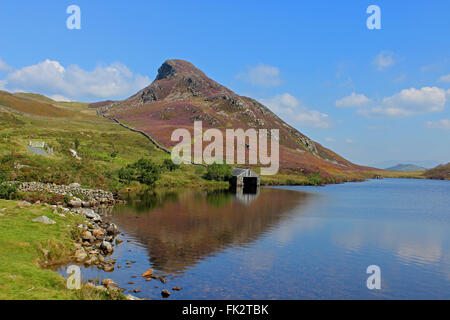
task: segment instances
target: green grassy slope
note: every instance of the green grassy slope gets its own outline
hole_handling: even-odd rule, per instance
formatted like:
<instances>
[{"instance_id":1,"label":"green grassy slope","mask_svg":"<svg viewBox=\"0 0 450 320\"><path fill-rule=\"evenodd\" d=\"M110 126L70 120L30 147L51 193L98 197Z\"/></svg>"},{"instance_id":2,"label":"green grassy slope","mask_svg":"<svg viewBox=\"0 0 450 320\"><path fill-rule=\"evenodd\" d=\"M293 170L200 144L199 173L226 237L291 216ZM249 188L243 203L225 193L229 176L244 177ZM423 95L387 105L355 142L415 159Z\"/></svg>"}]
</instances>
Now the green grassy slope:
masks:
<instances>
[{"instance_id":1,"label":"green grassy slope","mask_svg":"<svg viewBox=\"0 0 450 320\"><path fill-rule=\"evenodd\" d=\"M110 189L114 191L124 187L118 181L116 172L122 167L143 157L151 158L155 163L161 163L170 156L154 148L152 144L142 136L119 126L115 123L99 117L95 117L95 121L83 121L53 118L41 118L31 117L0 109L0 167L9 173L9 180L50 182L60 184L80 183L85 187ZM211 183L202 179L198 167L190 166L182 166L179 170L163 174L157 185L164 186L211 185ZM46 142L55 152L50 156L37 156L26 149L29 140ZM96 112L86 106L75 104L66 104L67 112ZM74 149L76 139L79 143L78 152L82 160L73 159L69 149Z\"/></svg>"},{"instance_id":2,"label":"green grassy slope","mask_svg":"<svg viewBox=\"0 0 450 320\"><path fill-rule=\"evenodd\" d=\"M20 209L17 201L0 200L0 210L4 209L0 218L0 300L48 300L109 299L110 297L106 294L86 287L81 290L67 290L65 279L54 271L39 267L40 263L44 261L55 263L66 261L72 254L73 241L72 233L77 223L84 222L82 217L68 215L64 218L57 215L44 205L35 205ZM31 221L32 219L45 215L55 221L55 225L47 225ZM49 254L45 256L43 249L48 250Z\"/></svg>"}]
</instances>

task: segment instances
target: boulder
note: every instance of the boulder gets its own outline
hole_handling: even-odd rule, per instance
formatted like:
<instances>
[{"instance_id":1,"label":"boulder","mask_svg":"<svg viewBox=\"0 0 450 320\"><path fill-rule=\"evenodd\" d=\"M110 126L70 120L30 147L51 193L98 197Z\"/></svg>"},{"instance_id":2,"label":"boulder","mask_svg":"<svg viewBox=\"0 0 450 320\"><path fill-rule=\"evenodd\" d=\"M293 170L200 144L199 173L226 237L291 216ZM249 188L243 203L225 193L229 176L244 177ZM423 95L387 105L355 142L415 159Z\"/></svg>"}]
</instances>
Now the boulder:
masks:
<instances>
[{"instance_id":1,"label":"boulder","mask_svg":"<svg viewBox=\"0 0 450 320\"><path fill-rule=\"evenodd\" d=\"M113 252L113 248L111 243L106 241L103 241L100 247L104 252L108 253L108 254Z\"/></svg>"},{"instance_id":2,"label":"boulder","mask_svg":"<svg viewBox=\"0 0 450 320\"><path fill-rule=\"evenodd\" d=\"M93 236L91 232L89 231L85 231L84 233L83 231L82 238L84 240L90 241L90 240L92 237Z\"/></svg>"},{"instance_id":3,"label":"boulder","mask_svg":"<svg viewBox=\"0 0 450 320\"><path fill-rule=\"evenodd\" d=\"M90 208L92 206L90 202L88 201L82 201L82 207L86 208Z\"/></svg>"},{"instance_id":4,"label":"boulder","mask_svg":"<svg viewBox=\"0 0 450 320\"><path fill-rule=\"evenodd\" d=\"M103 270L106 272L113 272L114 270L114 266L106 265L108 266L104 266Z\"/></svg>"},{"instance_id":5,"label":"boulder","mask_svg":"<svg viewBox=\"0 0 450 320\"><path fill-rule=\"evenodd\" d=\"M170 296L171 295L170 291L169 291L165 289L163 291L162 289L161 296L164 298L166 298Z\"/></svg>"},{"instance_id":6,"label":"boulder","mask_svg":"<svg viewBox=\"0 0 450 320\"><path fill-rule=\"evenodd\" d=\"M82 212L85 217L94 221L94 222L101 221L101 217L91 209L84 209Z\"/></svg>"},{"instance_id":7,"label":"boulder","mask_svg":"<svg viewBox=\"0 0 450 320\"><path fill-rule=\"evenodd\" d=\"M92 231L92 235L95 237L98 237L100 235L104 235L104 234L103 230L99 229L95 229Z\"/></svg>"},{"instance_id":8,"label":"boulder","mask_svg":"<svg viewBox=\"0 0 450 320\"><path fill-rule=\"evenodd\" d=\"M37 218L36 218L31 221L36 222L37 222L45 224L56 224L56 222L55 221L51 219L46 216L42 216Z\"/></svg>"},{"instance_id":9,"label":"boulder","mask_svg":"<svg viewBox=\"0 0 450 320\"><path fill-rule=\"evenodd\" d=\"M78 200L70 200L68 204L69 206L74 208L78 208L82 207L82 202Z\"/></svg>"},{"instance_id":10,"label":"boulder","mask_svg":"<svg viewBox=\"0 0 450 320\"><path fill-rule=\"evenodd\" d=\"M105 279L102 281L102 285L108 289L113 290L118 290L119 288L119 286L111 279Z\"/></svg>"},{"instance_id":11,"label":"boulder","mask_svg":"<svg viewBox=\"0 0 450 320\"><path fill-rule=\"evenodd\" d=\"M88 256L87 255L84 251L85 250L77 250L75 253L75 258L77 262L81 262L85 260Z\"/></svg>"},{"instance_id":12,"label":"boulder","mask_svg":"<svg viewBox=\"0 0 450 320\"><path fill-rule=\"evenodd\" d=\"M26 201L20 201L17 205L19 208L30 207L32 204Z\"/></svg>"},{"instance_id":13,"label":"boulder","mask_svg":"<svg viewBox=\"0 0 450 320\"><path fill-rule=\"evenodd\" d=\"M110 235L115 235L119 233L117 226L114 224L110 224L106 230L109 236Z\"/></svg>"}]
</instances>

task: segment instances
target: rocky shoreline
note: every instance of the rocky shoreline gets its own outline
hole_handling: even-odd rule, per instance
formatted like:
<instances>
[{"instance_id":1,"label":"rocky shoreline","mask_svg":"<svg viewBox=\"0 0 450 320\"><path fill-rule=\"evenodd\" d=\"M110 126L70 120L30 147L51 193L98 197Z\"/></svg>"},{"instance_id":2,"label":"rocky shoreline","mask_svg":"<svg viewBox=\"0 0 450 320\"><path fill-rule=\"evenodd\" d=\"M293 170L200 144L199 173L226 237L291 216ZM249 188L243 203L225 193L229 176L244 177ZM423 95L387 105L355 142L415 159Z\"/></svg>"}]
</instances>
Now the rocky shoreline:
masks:
<instances>
[{"instance_id":1,"label":"rocky shoreline","mask_svg":"<svg viewBox=\"0 0 450 320\"><path fill-rule=\"evenodd\" d=\"M120 232L117 226L108 219L115 204L122 204L127 203L119 199L110 191L86 189L75 183L68 185L58 185L49 183L31 182L9 182L16 184L18 191L25 193L51 193L70 198L65 201L57 204L50 204L43 202L37 202L52 208L54 214L64 218L67 214L83 216L87 222L75 226L74 239L74 253L71 258L71 262L88 267L96 267L104 272L111 273L115 271L117 261L111 258L115 248L124 241L119 238ZM95 284L90 281L84 285L98 290L124 292L112 279L103 279L101 284ZM154 275L152 268L143 273L142 277L148 281L152 279L159 279L163 284L167 281L161 276ZM56 222L43 215L34 221L52 225ZM161 295L164 299L170 296L171 292L167 290L162 290ZM21 201L18 206L22 208L33 205L26 201ZM142 300L129 294L125 296L128 300ZM181 287L175 287L171 290L180 291ZM44 261L42 267L49 267ZM139 288L130 292L140 292Z\"/></svg>"},{"instance_id":2,"label":"rocky shoreline","mask_svg":"<svg viewBox=\"0 0 450 320\"><path fill-rule=\"evenodd\" d=\"M89 208L69 208L59 205L44 204L52 209L54 214L64 218L67 215L79 215L85 218L86 222L75 226L74 239L74 252L70 259L73 263L82 264L86 267L95 266L100 270L107 272L113 272L115 268L116 260L108 258L112 255L116 246L124 241L117 237L120 233L116 225L108 220L105 213L110 212L111 207L107 208L103 207ZM108 290L117 291L122 291L112 279L104 279L101 285L96 286L88 282L85 286L104 291ZM42 216L33 221L49 224L54 224L55 222L46 216ZM18 206L23 208L33 205L25 201L20 201ZM46 262L42 262L41 267L49 267ZM128 296L126 297L131 300L136 300L136 297ZM43 252L45 257L47 252Z\"/></svg>"}]
</instances>

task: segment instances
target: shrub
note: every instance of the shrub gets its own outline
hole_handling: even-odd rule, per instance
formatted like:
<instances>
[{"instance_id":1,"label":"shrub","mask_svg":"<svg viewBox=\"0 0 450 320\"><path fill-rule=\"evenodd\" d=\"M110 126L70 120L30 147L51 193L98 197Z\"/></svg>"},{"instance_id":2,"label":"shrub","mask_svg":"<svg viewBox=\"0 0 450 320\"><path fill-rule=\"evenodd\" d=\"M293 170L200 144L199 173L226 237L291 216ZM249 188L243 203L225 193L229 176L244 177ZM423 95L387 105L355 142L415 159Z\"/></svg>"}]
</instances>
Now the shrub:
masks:
<instances>
[{"instance_id":1,"label":"shrub","mask_svg":"<svg viewBox=\"0 0 450 320\"><path fill-rule=\"evenodd\" d=\"M0 199L2 199L11 200L16 198L18 192L17 190L17 186L6 183L2 183L1 185L0 183Z\"/></svg>"},{"instance_id":2,"label":"shrub","mask_svg":"<svg viewBox=\"0 0 450 320\"><path fill-rule=\"evenodd\" d=\"M308 183L311 185L322 185L324 184L323 179L320 172L316 172L314 173L310 173L308 176Z\"/></svg>"},{"instance_id":3,"label":"shrub","mask_svg":"<svg viewBox=\"0 0 450 320\"><path fill-rule=\"evenodd\" d=\"M232 177L232 168L230 165L226 164L219 164L216 163L212 164L207 167L207 171L204 177L204 178L208 180L221 181L229 181Z\"/></svg>"},{"instance_id":4,"label":"shrub","mask_svg":"<svg viewBox=\"0 0 450 320\"><path fill-rule=\"evenodd\" d=\"M152 160L142 158L136 162L125 167L119 170L119 173L118 173L120 181L124 183L130 183L133 181L137 181L141 183L149 186L153 186L155 182L159 179L160 175L160 167L152 162Z\"/></svg>"},{"instance_id":5,"label":"shrub","mask_svg":"<svg viewBox=\"0 0 450 320\"><path fill-rule=\"evenodd\" d=\"M79 142L78 138L75 138L74 142L74 146L75 150L78 150L80 144L80 140Z\"/></svg>"},{"instance_id":6,"label":"shrub","mask_svg":"<svg viewBox=\"0 0 450 320\"><path fill-rule=\"evenodd\" d=\"M170 159L165 159L163 162L162 166L161 166L163 170L166 170L171 172L176 170L180 168L180 165L176 164Z\"/></svg>"},{"instance_id":7,"label":"shrub","mask_svg":"<svg viewBox=\"0 0 450 320\"><path fill-rule=\"evenodd\" d=\"M0 184L4 182L7 179L5 170L4 170L0 168Z\"/></svg>"}]
</instances>

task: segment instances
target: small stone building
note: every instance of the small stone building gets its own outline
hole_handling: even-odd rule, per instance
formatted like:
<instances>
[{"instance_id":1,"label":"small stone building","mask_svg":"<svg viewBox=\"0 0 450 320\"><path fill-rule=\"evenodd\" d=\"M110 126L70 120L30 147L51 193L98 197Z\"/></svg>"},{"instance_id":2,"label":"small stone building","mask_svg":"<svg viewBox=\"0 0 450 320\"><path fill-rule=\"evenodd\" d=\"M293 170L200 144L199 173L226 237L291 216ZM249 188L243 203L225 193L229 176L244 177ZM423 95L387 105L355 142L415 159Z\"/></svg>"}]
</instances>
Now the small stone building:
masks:
<instances>
[{"instance_id":1,"label":"small stone building","mask_svg":"<svg viewBox=\"0 0 450 320\"><path fill-rule=\"evenodd\" d=\"M260 179L259 175L254 172L253 170L246 168L234 168L233 171L233 176L230 182L233 187L243 187L254 186L256 187L260 185Z\"/></svg>"}]
</instances>

